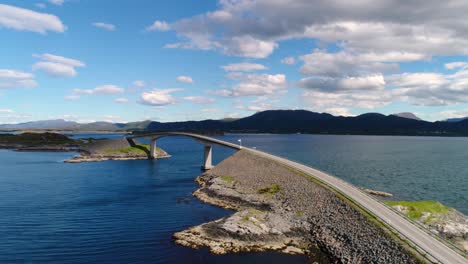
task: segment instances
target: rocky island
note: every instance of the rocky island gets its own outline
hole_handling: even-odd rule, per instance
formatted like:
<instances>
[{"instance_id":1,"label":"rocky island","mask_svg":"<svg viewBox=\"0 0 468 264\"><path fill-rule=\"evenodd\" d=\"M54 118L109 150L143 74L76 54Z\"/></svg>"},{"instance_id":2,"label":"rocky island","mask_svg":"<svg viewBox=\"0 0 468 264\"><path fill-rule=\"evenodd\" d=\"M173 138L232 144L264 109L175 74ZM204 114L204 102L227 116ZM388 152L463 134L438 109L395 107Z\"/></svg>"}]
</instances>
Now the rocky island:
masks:
<instances>
[{"instance_id":1,"label":"rocky island","mask_svg":"<svg viewBox=\"0 0 468 264\"><path fill-rule=\"evenodd\" d=\"M141 143L135 140L125 138L117 139L72 139L62 134L46 132L47 133L33 133L11 134L0 134L0 149L10 149L18 151L49 151L72 152L77 152L81 153L77 156L65 161L69 163L88 162L111 160L131 160L148 159L150 155L149 152L149 145ZM158 158L162 158L171 157L164 150L157 148Z\"/></svg>"},{"instance_id":2,"label":"rocky island","mask_svg":"<svg viewBox=\"0 0 468 264\"><path fill-rule=\"evenodd\" d=\"M89 140L82 144L80 148L80 155L65 161L68 163L93 162L111 160L135 160L148 159L150 158L149 145L141 143L135 140L123 138L121 139L111 139ZM157 148L158 158L166 158L171 156L160 148Z\"/></svg>"},{"instance_id":3,"label":"rocky island","mask_svg":"<svg viewBox=\"0 0 468 264\"><path fill-rule=\"evenodd\" d=\"M173 234L176 243L193 248L208 247L213 253L222 254L231 252L275 250L293 254L308 254L313 260L323 263L420 263L419 255L404 243L384 226L344 197L322 185L309 176L245 150L241 150L212 169L197 178L200 188L194 192L195 196L208 203L237 211L230 216Z\"/></svg>"}]
</instances>

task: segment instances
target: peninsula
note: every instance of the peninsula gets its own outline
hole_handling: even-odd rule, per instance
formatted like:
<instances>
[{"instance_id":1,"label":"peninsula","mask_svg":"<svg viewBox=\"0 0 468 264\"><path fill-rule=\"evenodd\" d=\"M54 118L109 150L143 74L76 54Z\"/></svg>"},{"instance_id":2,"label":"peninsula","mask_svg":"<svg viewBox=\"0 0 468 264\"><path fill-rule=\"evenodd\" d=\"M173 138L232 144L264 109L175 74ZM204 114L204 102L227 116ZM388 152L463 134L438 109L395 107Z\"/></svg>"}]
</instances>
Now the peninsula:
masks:
<instances>
[{"instance_id":1,"label":"peninsula","mask_svg":"<svg viewBox=\"0 0 468 264\"><path fill-rule=\"evenodd\" d=\"M68 163L89 162L112 160L129 160L150 159L149 146L141 143L136 140L132 140L124 138L118 139L96 139L92 138L84 139L73 139L62 134L46 132L47 133L33 133L11 134L0 134L0 149L10 149L18 151L77 152L80 154L71 159L64 161ZM171 156L160 148L157 148L157 158L164 158Z\"/></svg>"}]
</instances>

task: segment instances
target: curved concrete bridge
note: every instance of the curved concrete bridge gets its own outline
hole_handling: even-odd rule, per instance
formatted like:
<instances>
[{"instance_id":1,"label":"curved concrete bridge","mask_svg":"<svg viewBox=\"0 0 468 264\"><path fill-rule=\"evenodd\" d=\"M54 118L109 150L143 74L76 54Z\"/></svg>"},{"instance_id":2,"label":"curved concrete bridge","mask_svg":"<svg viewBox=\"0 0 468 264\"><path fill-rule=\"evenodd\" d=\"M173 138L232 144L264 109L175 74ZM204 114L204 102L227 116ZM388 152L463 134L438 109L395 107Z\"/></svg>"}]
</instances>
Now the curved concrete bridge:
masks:
<instances>
[{"instance_id":1,"label":"curved concrete bridge","mask_svg":"<svg viewBox=\"0 0 468 264\"><path fill-rule=\"evenodd\" d=\"M318 170L290 160L261 151L249 148L242 147L239 145L206 136L191 133L179 132L157 132L133 136L129 138L151 138L151 149L152 157L156 158L156 139L166 136L187 136L195 139L205 145L205 158L203 168L208 169L212 167L211 160L212 150L211 146L215 144L238 150L243 149L272 160L316 178L319 181L344 195L358 206L372 214L380 221L388 226L396 232L401 238L406 240L431 262L440 263L445 263L468 264L468 259L460 252L455 250L450 247L438 237L399 214L387 206L371 196L365 193L358 188L342 180Z\"/></svg>"},{"instance_id":2,"label":"curved concrete bridge","mask_svg":"<svg viewBox=\"0 0 468 264\"><path fill-rule=\"evenodd\" d=\"M145 138L150 139L150 159L157 159L157 140L162 137L173 136L185 136L193 138L198 141L204 145L204 162L201 169L208 170L212 168L212 145L215 144L230 148L237 150L241 150L241 146L220 140L213 138L197 134L180 132L156 132L152 133L148 133L127 137L132 139L135 138Z\"/></svg>"}]
</instances>

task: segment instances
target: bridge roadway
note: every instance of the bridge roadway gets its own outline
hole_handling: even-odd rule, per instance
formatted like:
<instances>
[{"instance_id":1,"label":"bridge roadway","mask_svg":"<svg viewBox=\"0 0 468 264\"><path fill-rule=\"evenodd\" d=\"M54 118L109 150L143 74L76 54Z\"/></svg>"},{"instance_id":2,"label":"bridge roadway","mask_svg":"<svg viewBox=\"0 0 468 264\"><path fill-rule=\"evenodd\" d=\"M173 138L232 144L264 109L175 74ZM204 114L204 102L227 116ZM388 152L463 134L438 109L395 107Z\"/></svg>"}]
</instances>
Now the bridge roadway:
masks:
<instances>
[{"instance_id":1,"label":"bridge roadway","mask_svg":"<svg viewBox=\"0 0 468 264\"><path fill-rule=\"evenodd\" d=\"M468 264L468 259L463 256L429 233L421 227L417 226L371 196L363 192L358 188L342 180L318 170L293 161L258 150L240 146L235 144L210 137L197 134L181 132L159 132L151 135L172 136L187 136L209 144L216 144L238 150L243 149L264 157L270 159L314 177L328 186L344 195L355 203L375 216L381 221L392 228L403 238L405 238L418 248L421 253L425 253L427 258L434 262L460 264ZM143 135L135 137L150 137L151 133L145 136Z\"/></svg>"}]
</instances>

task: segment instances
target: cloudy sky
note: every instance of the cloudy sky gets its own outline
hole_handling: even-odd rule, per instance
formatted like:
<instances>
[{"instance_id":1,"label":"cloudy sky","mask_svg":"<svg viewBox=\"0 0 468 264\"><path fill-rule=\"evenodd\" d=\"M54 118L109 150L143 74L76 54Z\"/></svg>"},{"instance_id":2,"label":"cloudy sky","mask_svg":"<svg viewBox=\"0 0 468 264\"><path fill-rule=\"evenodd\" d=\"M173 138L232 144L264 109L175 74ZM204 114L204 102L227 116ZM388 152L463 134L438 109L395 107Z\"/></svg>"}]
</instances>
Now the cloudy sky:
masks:
<instances>
[{"instance_id":1,"label":"cloudy sky","mask_svg":"<svg viewBox=\"0 0 468 264\"><path fill-rule=\"evenodd\" d=\"M59 118L83 122L96 120L117 121L133 121L146 119L170 121L247 116L266 109L304 109L341 115L357 115L368 112L392 113L412 112L427 120L437 120L453 117L468 116L468 4L467 0L353 0L202 0L140 1L90 0L49 0L13 1L3 0L0 4L0 123L13 123L33 120Z\"/></svg>"}]
</instances>

